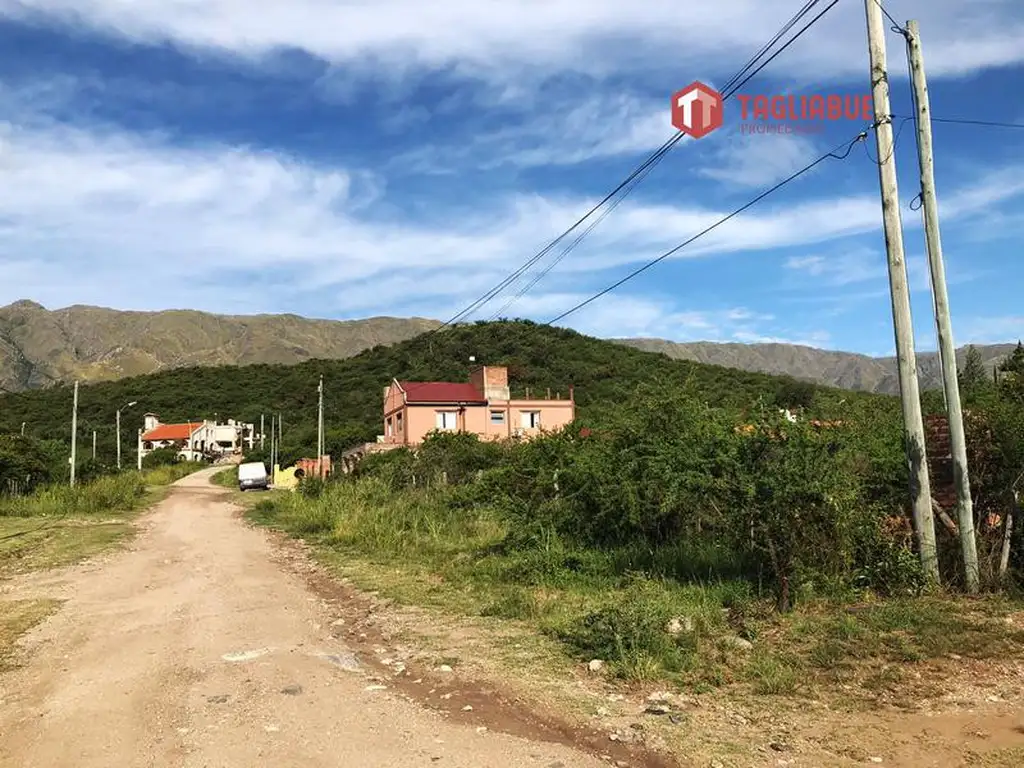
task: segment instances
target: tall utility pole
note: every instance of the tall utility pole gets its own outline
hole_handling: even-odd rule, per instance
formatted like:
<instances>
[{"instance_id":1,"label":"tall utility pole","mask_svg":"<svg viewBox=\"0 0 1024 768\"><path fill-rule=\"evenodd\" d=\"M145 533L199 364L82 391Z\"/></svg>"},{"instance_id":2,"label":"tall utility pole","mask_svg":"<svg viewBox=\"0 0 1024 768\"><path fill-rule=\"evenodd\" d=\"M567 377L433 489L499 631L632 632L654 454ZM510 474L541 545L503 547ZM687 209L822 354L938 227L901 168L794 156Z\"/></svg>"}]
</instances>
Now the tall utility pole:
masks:
<instances>
[{"instance_id":1,"label":"tall utility pole","mask_svg":"<svg viewBox=\"0 0 1024 768\"><path fill-rule=\"evenodd\" d=\"M969 477L966 439L958 380L955 349L940 234L934 174L934 163L929 100L918 23L914 20L906 22L907 49L915 99L921 199L931 280L943 385L949 429L954 481L957 494L957 513L966 587L969 593L977 593L980 581L972 499Z\"/></svg>"},{"instance_id":2,"label":"tall utility pole","mask_svg":"<svg viewBox=\"0 0 1024 768\"><path fill-rule=\"evenodd\" d=\"M276 462L275 447L276 436L275 425L275 418L273 414L271 416L270 450L270 468L272 474Z\"/></svg>"},{"instance_id":3,"label":"tall utility pole","mask_svg":"<svg viewBox=\"0 0 1024 768\"><path fill-rule=\"evenodd\" d=\"M117 469L121 471L121 410L129 408L137 404L137 401L131 401L121 408L117 409L116 414L116 422L117 460Z\"/></svg>"},{"instance_id":4,"label":"tall utility pole","mask_svg":"<svg viewBox=\"0 0 1024 768\"><path fill-rule=\"evenodd\" d=\"M261 413L260 418L260 447L261 453L264 449L265 441L265 429L264 414Z\"/></svg>"},{"instance_id":5,"label":"tall utility pole","mask_svg":"<svg viewBox=\"0 0 1024 768\"><path fill-rule=\"evenodd\" d=\"M77 433L78 385L77 380L74 384L72 424L71 445L70 468L70 484L73 488L75 484Z\"/></svg>"},{"instance_id":6,"label":"tall utility pole","mask_svg":"<svg viewBox=\"0 0 1024 768\"><path fill-rule=\"evenodd\" d=\"M137 470L142 471L142 463L143 457L142 453L143 447L143 442L142 437L143 431L140 427L137 432Z\"/></svg>"},{"instance_id":7,"label":"tall utility pole","mask_svg":"<svg viewBox=\"0 0 1024 768\"><path fill-rule=\"evenodd\" d=\"M96 439L97 435L96 430L93 430L92 437L92 458L94 462L96 459Z\"/></svg>"},{"instance_id":8,"label":"tall utility pole","mask_svg":"<svg viewBox=\"0 0 1024 768\"><path fill-rule=\"evenodd\" d=\"M924 572L933 583L938 583L939 573L926 453L925 437L919 387L899 202L886 58L885 29L881 0L865 0L870 63L870 74L875 117L875 130L885 238L904 430L904 438L909 471L913 519L920 557Z\"/></svg>"},{"instance_id":9,"label":"tall utility pole","mask_svg":"<svg viewBox=\"0 0 1024 768\"><path fill-rule=\"evenodd\" d=\"M318 424L317 447L317 463L318 477L322 478L323 474L322 460L324 440L323 433L324 426L323 403L323 376L321 373L318 389Z\"/></svg>"}]
</instances>

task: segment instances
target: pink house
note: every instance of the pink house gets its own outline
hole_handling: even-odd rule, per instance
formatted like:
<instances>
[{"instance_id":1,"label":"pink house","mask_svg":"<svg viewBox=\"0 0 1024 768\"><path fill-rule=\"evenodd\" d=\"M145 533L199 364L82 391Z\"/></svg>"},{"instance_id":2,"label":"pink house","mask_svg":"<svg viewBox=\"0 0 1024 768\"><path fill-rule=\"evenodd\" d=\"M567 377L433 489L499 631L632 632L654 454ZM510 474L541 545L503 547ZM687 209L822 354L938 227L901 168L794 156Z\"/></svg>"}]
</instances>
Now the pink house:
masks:
<instances>
[{"instance_id":1,"label":"pink house","mask_svg":"<svg viewBox=\"0 0 1024 768\"><path fill-rule=\"evenodd\" d=\"M379 435L377 441L348 451L343 457L346 471L364 454L405 446L414 447L420 444L428 434L434 431L471 432L483 440L528 439L547 431L556 431L574 421L575 409L572 386L568 390L568 399L552 398L549 390L543 398L531 397L512 399L510 395L507 367L481 366L471 371L469 383L443 382L419 382L392 380L383 392L383 434Z\"/></svg>"},{"instance_id":2,"label":"pink house","mask_svg":"<svg viewBox=\"0 0 1024 768\"><path fill-rule=\"evenodd\" d=\"M470 432L486 440L533 437L544 431L559 430L574 419L574 402L571 388L567 399L536 398L512 399L509 392L507 367L483 366L472 370L469 383L392 381L384 392L384 430L379 442L410 446L418 445L432 431Z\"/></svg>"}]
</instances>

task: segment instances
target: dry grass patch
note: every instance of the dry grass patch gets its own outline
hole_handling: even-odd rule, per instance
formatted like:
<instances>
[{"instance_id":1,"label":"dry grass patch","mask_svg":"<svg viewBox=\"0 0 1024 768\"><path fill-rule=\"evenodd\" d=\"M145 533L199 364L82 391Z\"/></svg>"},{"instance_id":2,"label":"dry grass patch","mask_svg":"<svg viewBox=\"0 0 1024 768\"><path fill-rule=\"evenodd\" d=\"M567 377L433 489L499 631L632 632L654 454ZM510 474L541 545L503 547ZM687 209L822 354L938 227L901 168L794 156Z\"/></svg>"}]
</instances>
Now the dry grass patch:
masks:
<instances>
[{"instance_id":1,"label":"dry grass patch","mask_svg":"<svg viewBox=\"0 0 1024 768\"><path fill-rule=\"evenodd\" d=\"M42 599L26 600L0 601L0 672L8 670L16 663L16 642L19 637L46 618L59 607L61 601Z\"/></svg>"}]
</instances>

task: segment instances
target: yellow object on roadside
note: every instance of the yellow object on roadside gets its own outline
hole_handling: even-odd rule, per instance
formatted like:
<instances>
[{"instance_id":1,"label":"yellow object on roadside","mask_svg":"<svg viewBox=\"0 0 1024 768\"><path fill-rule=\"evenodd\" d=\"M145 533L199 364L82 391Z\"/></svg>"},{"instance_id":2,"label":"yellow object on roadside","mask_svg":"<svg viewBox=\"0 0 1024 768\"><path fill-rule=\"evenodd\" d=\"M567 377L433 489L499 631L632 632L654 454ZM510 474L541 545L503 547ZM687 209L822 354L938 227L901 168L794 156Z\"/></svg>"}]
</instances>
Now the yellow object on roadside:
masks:
<instances>
[{"instance_id":1,"label":"yellow object on roadside","mask_svg":"<svg viewBox=\"0 0 1024 768\"><path fill-rule=\"evenodd\" d=\"M296 471L296 467L292 466L287 468L281 469L279 465L275 465L273 469L272 478L272 484L274 488L291 490L295 490L299 482L295 475Z\"/></svg>"}]
</instances>

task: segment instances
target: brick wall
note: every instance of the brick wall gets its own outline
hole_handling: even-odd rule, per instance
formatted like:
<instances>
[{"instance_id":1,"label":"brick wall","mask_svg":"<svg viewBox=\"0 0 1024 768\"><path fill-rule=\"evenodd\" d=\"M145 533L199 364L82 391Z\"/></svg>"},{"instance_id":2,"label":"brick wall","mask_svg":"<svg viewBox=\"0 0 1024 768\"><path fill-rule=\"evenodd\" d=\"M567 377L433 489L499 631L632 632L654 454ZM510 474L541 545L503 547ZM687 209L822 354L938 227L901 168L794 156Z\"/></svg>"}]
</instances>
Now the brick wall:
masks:
<instances>
[{"instance_id":1,"label":"brick wall","mask_svg":"<svg viewBox=\"0 0 1024 768\"><path fill-rule=\"evenodd\" d=\"M945 415L927 415L925 419L926 447L932 496L947 512L956 508L956 492L954 483L948 420Z\"/></svg>"}]
</instances>

